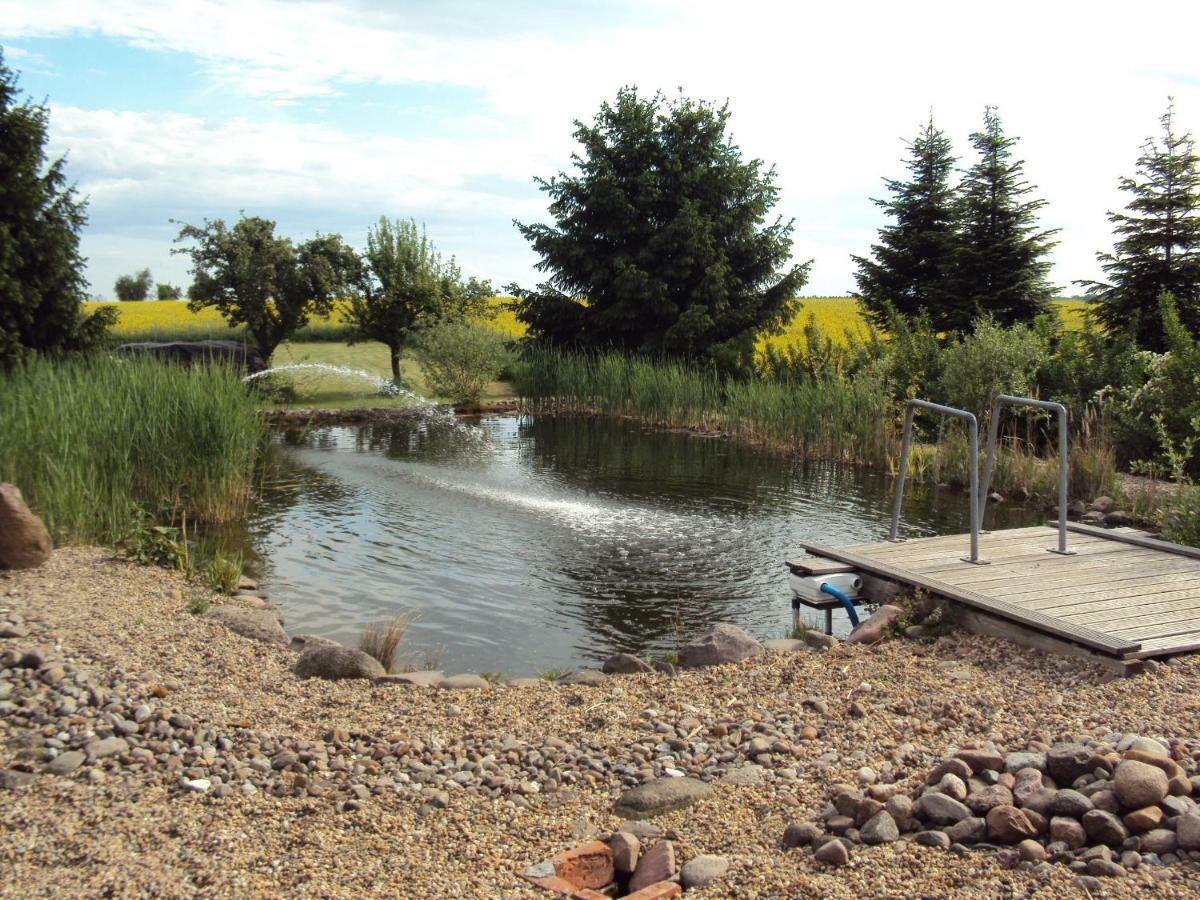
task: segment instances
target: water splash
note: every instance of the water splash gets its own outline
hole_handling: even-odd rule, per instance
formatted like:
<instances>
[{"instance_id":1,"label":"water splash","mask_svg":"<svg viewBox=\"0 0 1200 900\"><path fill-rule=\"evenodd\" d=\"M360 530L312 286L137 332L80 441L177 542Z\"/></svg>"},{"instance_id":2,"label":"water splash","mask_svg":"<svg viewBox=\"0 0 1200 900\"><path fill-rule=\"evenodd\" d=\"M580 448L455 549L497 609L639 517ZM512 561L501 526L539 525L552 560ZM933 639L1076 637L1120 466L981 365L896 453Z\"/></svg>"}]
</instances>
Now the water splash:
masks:
<instances>
[{"instance_id":1,"label":"water splash","mask_svg":"<svg viewBox=\"0 0 1200 900\"><path fill-rule=\"evenodd\" d=\"M436 406L434 402L423 397L391 380L367 371L344 366L322 363L296 363L272 368L247 376L242 380L248 383L261 379L267 376L288 372L310 372L354 378L365 381L372 386L377 394L384 396L409 398L422 406Z\"/></svg>"}]
</instances>

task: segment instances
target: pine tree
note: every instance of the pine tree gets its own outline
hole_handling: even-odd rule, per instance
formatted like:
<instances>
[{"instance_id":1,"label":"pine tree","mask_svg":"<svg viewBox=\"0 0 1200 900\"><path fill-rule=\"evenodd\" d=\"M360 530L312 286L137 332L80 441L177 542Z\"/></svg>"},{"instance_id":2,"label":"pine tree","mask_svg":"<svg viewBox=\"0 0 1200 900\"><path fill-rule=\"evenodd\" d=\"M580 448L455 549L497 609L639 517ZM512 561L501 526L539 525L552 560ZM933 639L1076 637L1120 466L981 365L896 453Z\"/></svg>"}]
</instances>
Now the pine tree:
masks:
<instances>
[{"instance_id":1,"label":"pine tree","mask_svg":"<svg viewBox=\"0 0 1200 900\"><path fill-rule=\"evenodd\" d=\"M1174 294L1180 319L1193 336L1200 336L1200 161L1191 135L1175 132L1173 101L1161 119L1162 141L1147 140L1137 163L1137 177L1120 179L1119 186L1133 195L1125 211L1108 213L1118 238L1112 253L1097 254L1109 282L1078 282L1087 288L1087 296L1097 302L1097 317L1110 334L1132 336L1140 346L1162 352L1167 345L1160 313L1160 297L1165 293Z\"/></svg>"},{"instance_id":2,"label":"pine tree","mask_svg":"<svg viewBox=\"0 0 1200 900\"><path fill-rule=\"evenodd\" d=\"M117 314L108 308L85 317L81 302L84 298L83 259L79 252L79 233L86 221L85 204L67 182L63 158L47 163L45 148L48 134L49 114L47 106L19 100L17 74L6 67L0 51L0 363L9 363L30 353L53 354L87 348L98 341Z\"/></svg>"},{"instance_id":3,"label":"pine tree","mask_svg":"<svg viewBox=\"0 0 1200 900\"><path fill-rule=\"evenodd\" d=\"M984 115L984 128L969 137L980 158L965 174L959 188L958 235L952 283L955 320L943 317L947 326L966 331L974 319L986 314L1004 325L1031 319L1048 308L1054 289L1047 279L1052 264L1045 257L1056 242L1050 240L1057 231L1038 228L1037 213L1047 202L1041 199L1026 199L1034 189L1023 177L1024 162L1013 159L1011 149L1018 139L1006 136L994 107L986 107Z\"/></svg>"},{"instance_id":4,"label":"pine tree","mask_svg":"<svg viewBox=\"0 0 1200 900\"><path fill-rule=\"evenodd\" d=\"M859 270L855 275L858 296L868 317L877 325L886 325L893 310L909 317L927 313L937 328L945 329L959 323L951 290L952 263L955 245L955 193L949 181L955 164L950 140L934 125L933 116L909 145L910 154L906 164L911 176L910 181L884 180L892 199L872 200L895 221L879 230L879 243L872 245L872 258L853 256Z\"/></svg>"},{"instance_id":5,"label":"pine tree","mask_svg":"<svg viewBox=\"0 0 1200 900\"><path fill-rule=\"evenodd\" d=\"M730 370L750 363L758 333L782 327L793 316L810 264L790 265L791 223L766 221L779 196L774 173L757 160L745 160L727 135L729 109L683 98L669 103L661 94L641 98L635 88L623 88L612 105L604 102L592 125L576 122L575 136L583 148L574 158L578 171L537 182L549 197L554 224L516 225L540 256L539 270L549 273L548 282L531 291L509 286L520 302L518 315L535 339L590 349L608 348L710 361Z\"/></svg>"}]
</instances>

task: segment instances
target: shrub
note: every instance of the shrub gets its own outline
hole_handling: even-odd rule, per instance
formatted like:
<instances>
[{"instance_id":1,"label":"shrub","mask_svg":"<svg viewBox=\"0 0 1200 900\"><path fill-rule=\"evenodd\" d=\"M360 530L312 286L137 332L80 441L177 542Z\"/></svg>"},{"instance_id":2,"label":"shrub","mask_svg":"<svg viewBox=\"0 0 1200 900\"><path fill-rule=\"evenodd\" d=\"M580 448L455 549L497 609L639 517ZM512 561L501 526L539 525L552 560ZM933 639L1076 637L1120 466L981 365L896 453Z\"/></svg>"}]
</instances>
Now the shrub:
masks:
<instances>
[{"instance_id":1,"label":"shrub","mask_svg":"<svg viewBox=\"0 0 1200 900\"><path fill-rule=\"evenodd\" d=\"M977 321L973 334L943 350L941 363L942 373L937 382L936 397L942 402L975 413L982 423L995 397L1001 393L1022 396L1033 396L1036 372L1049 349L1042 335L1033 326L1019 325L1006 328L989 319Z\"/></svg>"},{"instance_id":2,"label":"shrub","mask_svg":"<svg viewBox=\"0 0 1200 900\"><path fill-rule=\"evenodd\" d=\"M435 393L459 404L473 404L479 401L488 383L496 379L509 362L510 356L505 336L490 328L467 322L456 321L443 323L425 330L418 335L414 345L415 354L424 374L427 383Z\"/></svg>"},{"instance_id":3,"label":"shrub","mask_svg":"<svg viewBox=\"0 0 1200 900\"><path fill-rule=\"evenodd\" d=\"M1163 536L1170 541L1191 546L1200 547L1200 488L1193 486L1186 486L1180 488L1164 507L1163 514Z\"/></svg>"},{"instance_id":4,"label":"shrub","mask_svg":"<svg viewBox=\"0 0 1200 900\"><path fill-rule=\"evenodd\" d=\"M149 298L152 276L148 269L144 269L132 275L122 275L117 278L114 285L114 293L118 300L124 302L145 301Z\"/></svg>"},{"instance_id":5,"label":"shrub","mask_svg":"<svg viewBox=\"0 0 1200 900\"><path fill-rule=\"evenodd\" d=\"M413 613L405 613L386 620L380 621L367 628L360 638L359 649L379 661L386 671L390 673L395 670L397 652L415 618Z\"/></svg>"}]
</instances>

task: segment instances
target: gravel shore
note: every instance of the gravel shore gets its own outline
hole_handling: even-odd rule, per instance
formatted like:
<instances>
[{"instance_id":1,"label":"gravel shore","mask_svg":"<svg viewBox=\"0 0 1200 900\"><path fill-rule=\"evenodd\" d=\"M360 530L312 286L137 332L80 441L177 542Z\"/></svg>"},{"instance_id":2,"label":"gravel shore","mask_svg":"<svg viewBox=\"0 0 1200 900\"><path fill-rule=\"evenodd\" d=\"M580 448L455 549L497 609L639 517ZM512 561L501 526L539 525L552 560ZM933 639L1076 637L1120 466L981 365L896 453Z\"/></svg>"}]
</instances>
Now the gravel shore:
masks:
<instances>
[{"instance_id":1,"label":"gravel shore","mask_svg":"<svg viewBox=\"0 0 1200 900\"><path fill-rule=\"evenodd\" d=\"M612 804L623 789L678 772L714 783L714 794L691 807L653 819L684 861L703 854L723 854L733 865L720 881L687 897L1084 896L1065 865L1038 873L1002 867L991 852L954 853L904 842L857 851L846 868L828 869L806 852L779 847L787 823L818 818L835 783L857 784L866 766L883 781L918 785L932 766L959 748L987 740L1006 748L1119 733L1200 735L1200 658L1187 658L1132 679L1116 680L1086 662L1051 657L994 639L954 634L930 643L894 641L872 648L840 646L825 652L774 653L714 669L611 677L597 686L539 683L459 691L298 678L291 672L298 655L285 647L254 642L186 610L190 587L172 573L119 561L95 548L68 548L37 570L0 573L0 619L15 623L0 647L0 764L11 786L0 792L0 895L381 895L411 897L540 897L516 876L529 865L621 825ZM1193 896L1200 891L1200 866L1187 860L1104 880L1108 896Z\"/></svg>"}]
</instances>

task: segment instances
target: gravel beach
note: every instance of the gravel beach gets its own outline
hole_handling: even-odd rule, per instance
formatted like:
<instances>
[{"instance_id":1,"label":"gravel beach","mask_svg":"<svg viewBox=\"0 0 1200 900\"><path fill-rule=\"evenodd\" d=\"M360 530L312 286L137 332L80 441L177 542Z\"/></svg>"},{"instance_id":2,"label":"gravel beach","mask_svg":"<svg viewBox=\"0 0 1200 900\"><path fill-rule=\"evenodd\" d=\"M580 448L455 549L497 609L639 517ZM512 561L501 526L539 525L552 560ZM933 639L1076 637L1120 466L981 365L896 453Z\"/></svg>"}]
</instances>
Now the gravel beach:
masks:
<instances>
[{"instance_id":1,"label":"gravel beach","mask_svg":"<svg viewBox=\"0 0 1200 900\"><path fill-rule=\"evenodd\" d=\"M1193 896L1200 892L1200 868L1194 860L1140 868L1087 889L1065 865L1006 869L985 849L959 854L906 841L856 849L847 866L829 869L806 850L780 848L786 825L819 819L834 786L873 780L913 787L947 754L988 741L1009 750L1118 733L1182 737L1200 745L1200 658L1183 658L1133 678L1117 680L1083 660L1056 658L994 639L956 633L928 643L898 640L871 647L839 645L830 650L763 654L741 663L678 673L611 676L591 686L537 682L459 690L297 678L295 650L245 638L186 608L195 588L170 572L133 565L95 548L66 548L39 569L0 573L0 728L0 870L2 895L523 897L546 896L518 877L527 866L621 826L612 806L623 791L656 778L687 775L713 785L710 796L649 821L674 843L681 861L715 853L730 860L728 873L688 897L820 897Z\"/></svg>"}]
</instances>

